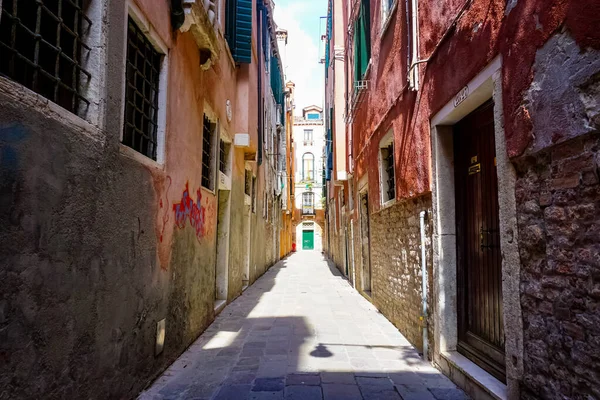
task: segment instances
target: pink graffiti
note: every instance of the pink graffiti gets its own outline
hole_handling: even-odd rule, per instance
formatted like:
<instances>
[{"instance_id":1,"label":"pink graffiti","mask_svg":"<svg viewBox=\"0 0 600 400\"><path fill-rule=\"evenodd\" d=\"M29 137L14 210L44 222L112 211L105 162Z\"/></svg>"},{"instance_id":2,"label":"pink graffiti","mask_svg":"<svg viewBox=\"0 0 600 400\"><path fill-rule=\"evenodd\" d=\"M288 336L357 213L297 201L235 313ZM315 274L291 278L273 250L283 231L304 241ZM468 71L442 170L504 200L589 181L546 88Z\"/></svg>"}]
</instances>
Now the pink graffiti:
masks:
<instances>
[{"instance_id":1,"label":"pink graffiti","mask_svg":"<svg viewBox=\"0 0 600 400\"><path fill-rule=\"evenodd\" d=\"M186 182L186 186L182 196L181 202L173 205L173 210L175 214L175 223L178 228L183 229L188 218L191 225L195 230L197 239L200 240L205 234L205 208L201 206L201 201L202 197L201 192L198 188L197 193L197 200L196 204L190 196L188 185Z\"/></svg>"}]
</instances>

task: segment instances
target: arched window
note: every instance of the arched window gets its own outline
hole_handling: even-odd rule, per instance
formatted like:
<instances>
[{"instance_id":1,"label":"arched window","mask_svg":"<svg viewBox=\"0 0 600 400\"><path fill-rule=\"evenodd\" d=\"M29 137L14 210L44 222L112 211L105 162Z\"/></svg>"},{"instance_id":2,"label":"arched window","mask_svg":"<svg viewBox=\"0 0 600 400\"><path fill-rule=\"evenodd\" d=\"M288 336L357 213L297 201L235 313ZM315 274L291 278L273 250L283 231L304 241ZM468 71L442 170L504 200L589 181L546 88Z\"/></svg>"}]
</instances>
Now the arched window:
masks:
<instances>
[{"instance_id":1,"label":"arched window","mask_svg":"<svg viewBox=\"0 0 600 400\"><path fill-rule=\"evenodd\" d=\"M314 155L311 153L304 153L302 157L302 174L303 180L308 181L312 181L315 179L314 172Z\"/></svg>"}]
</instances>

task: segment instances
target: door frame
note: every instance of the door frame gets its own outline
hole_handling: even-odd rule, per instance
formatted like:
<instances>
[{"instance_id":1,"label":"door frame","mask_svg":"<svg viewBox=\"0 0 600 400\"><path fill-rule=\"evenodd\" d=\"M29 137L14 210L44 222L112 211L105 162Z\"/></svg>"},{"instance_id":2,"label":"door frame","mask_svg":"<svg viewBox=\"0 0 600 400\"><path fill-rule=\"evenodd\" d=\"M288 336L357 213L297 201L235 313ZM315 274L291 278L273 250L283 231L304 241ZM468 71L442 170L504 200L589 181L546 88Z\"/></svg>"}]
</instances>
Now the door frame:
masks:
<instances>
[{"instance_id":1,"label":"door frame","mask_svg":"<svg viewBox=\"0 0 600 400\"><path fill-rule=\"evenodd\" d=\"M361 292L365 293L366 295L371 296L373 287L372 282L372 276L371 243L370 241L371 225L369 210L369 204L368 181L365 176L361 179L358 192L357 207L360 226L361 247L361 264L360 275L361 279L360 286ZM362 199L363 195L367 196L366 222L363 217L362 208ZM368 273L369 277L368 286L366 284L365 275L366 273L365 258L368 263ZM368 234L366 238L363 238L363 227L365 223L367 224ZM367 249L368 253L365 257L364 251L365 247L363 244L363 240L367 240Z\"/></svg>"},{"instance_id":2,"label":"door frame","mask_svg":"<svg viewBox=\"0 0 600 400\"><path fill-rule=\"evenodd\" d=\"M434 323L434 360L447 373L457 369L484 388L500 398L519 398L519 380L523 373L523 334L519 287L520 281L520 260L518 249L515 190L516 175L515 170L507 155L504 128L502 93L501 56L497 57L469 82L431 119L432 173L433 241ZM506 385L457 352L458 329L456 224L453 134L452 126L491 98L494 103L494 125L498 186L505 189L498 192L500 228L500 244L502 255L503 299L506 365Z\"/></svg>"}]
</instances>

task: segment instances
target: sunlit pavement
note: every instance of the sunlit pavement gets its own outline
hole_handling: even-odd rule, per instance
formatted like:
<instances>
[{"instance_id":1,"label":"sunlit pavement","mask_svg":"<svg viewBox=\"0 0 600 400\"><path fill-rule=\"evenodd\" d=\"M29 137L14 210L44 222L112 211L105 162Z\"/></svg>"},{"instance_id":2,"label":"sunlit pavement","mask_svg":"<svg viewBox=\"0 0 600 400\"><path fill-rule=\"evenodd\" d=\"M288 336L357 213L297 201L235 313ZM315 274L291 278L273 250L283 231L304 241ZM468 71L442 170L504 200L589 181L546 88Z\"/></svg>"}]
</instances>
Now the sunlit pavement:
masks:
<instances>
[{"instance_id":1,"label":"sunlit pavement","mask_svg":"<svg viewBox=\"0 0 600 400\"><path fill-rule=\"evenodd\" d=\"M140 395L140 399L227 399L236 400L253 399L334 400L453 399L466 399L466 395L442 374L428 363L422 361L417 352L389 321L385 318L324 260L319 252L297 252L272 268L232 304L228 305L215 321L193 345L146 391Z\"/></svg>"}]
</instances>

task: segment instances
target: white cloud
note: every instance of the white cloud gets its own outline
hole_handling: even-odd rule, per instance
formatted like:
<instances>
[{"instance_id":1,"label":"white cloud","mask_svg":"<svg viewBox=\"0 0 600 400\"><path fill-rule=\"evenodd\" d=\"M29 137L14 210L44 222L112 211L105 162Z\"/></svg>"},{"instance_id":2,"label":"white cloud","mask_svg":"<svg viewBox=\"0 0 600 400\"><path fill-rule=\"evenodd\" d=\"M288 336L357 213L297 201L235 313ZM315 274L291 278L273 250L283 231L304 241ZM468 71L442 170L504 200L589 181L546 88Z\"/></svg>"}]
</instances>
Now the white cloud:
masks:
<instances>
[{"instance_id":1,"label":"white cloud","mask_svg":"<svg viewBox=\"0 0 600 400\"><path fill-rule=\"evenodd\" d=\"M275 8L274 18L278 27L288 31L287 60L287 74L286 79L294 82L296 86L295 102L296 106L296 114L300 114L302 108L312 104L322 106L323 101L324 65L319 63L319 43L320 39L318 30L319 24L319 15L311 12L305 14L305 10L310 11L312 7L307 6L306 2L291 2L284 4L278 3Z\"/></svg>"}]
</instances>

